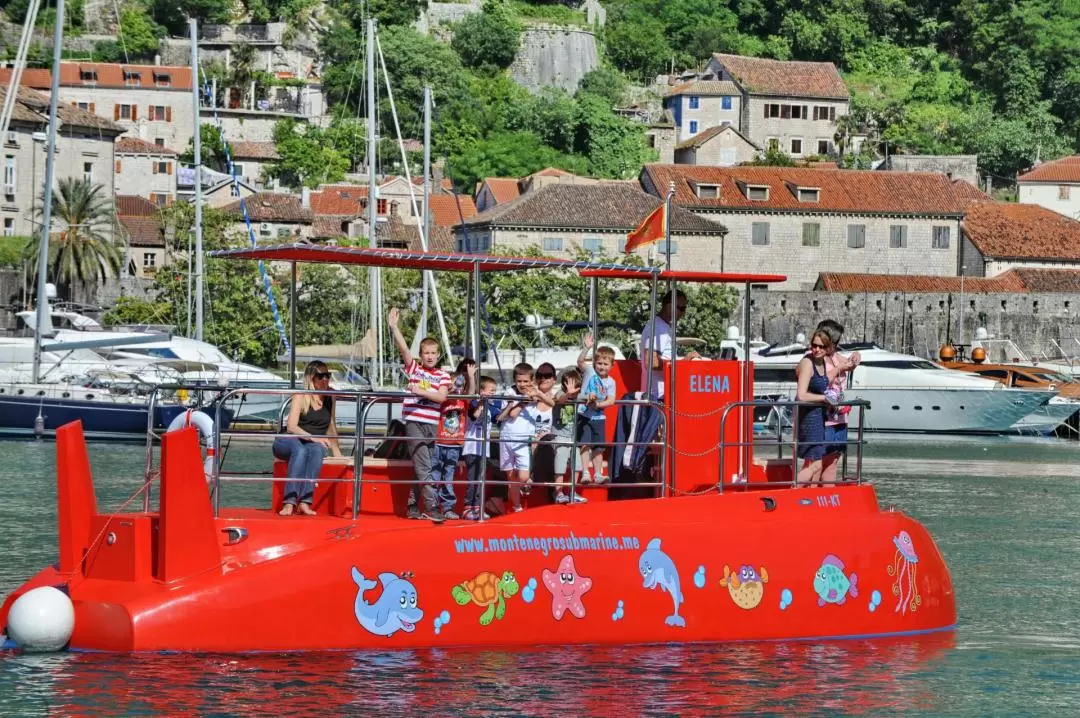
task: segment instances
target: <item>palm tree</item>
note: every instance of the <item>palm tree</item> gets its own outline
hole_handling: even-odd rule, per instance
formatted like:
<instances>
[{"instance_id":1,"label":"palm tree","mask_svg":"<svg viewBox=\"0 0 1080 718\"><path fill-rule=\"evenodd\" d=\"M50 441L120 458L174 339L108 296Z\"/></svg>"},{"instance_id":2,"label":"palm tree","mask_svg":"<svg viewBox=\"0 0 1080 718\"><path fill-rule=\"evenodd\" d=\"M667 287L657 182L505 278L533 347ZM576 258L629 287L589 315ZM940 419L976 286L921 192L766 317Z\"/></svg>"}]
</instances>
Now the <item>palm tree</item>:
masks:
<instances>
[{"instance_id":1,"label":"palm tree","mask_svg":"<svg viewBox=\"0 0 1080 718\"><path fill-rule=\"evenodd\" d=\"M75 282L89 284L104 280L110 272L118 276L122 261L121 251L110 236L114 227L113 210L100 184L94 184L84 179L66 178L59 180L52 198L52 228L49 245L48 274L57 284L70 289ZM39 242L30 242L27 246L26 259L35 274L38 270Z\"/></svg>"}]
</instances>

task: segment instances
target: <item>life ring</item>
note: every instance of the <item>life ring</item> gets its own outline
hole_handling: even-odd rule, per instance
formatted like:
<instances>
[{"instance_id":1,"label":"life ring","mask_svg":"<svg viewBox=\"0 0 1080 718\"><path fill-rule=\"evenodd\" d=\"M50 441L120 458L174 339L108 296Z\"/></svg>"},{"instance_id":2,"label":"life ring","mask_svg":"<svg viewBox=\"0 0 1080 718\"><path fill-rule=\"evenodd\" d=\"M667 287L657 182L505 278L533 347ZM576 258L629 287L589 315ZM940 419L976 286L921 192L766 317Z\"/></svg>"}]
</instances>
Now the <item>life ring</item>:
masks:
<instances>
[{"instance_id":1,"label":"life ring","mask_svg":"<svg viewBox=\"0 0 1080 718\"><path fill-rule=\"evenodd\" d=\"M206 444L206 455L204 461L204 471L205 477L208 482L212 479L216 461L215 428L213 419L203 411L189 409L175 417L167 428L166 433L178 430L193 425L198 429Z\"/></svg>"}]
</instances>

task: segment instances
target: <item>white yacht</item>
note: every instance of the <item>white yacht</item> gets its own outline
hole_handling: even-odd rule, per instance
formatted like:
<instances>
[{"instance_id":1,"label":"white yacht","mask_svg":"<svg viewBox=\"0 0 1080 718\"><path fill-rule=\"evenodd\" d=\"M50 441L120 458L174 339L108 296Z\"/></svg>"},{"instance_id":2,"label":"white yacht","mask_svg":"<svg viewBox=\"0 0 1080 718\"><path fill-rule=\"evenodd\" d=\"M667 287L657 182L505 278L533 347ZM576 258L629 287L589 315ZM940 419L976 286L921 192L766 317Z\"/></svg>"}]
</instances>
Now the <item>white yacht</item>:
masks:
<instances>
[{"instance_id":1,"label":"white yacht","mask_svg":"<svg viewBox=\"0 0 1080 718\"><path fill-rule=\"evenodd\" d=\"M1010 432L1014 424L1048 404L1057 392L1005 388L999 382L958 371L948 370L919 357L886 351L872 344L842 346L845 353L858 349L863 359L852 375L844 398L868 400L872 406L866 412L864 428L868 431L993 434ZM779 347L751 345L751 359L754 363L754 391L757 396L781 396L793 398L795 391L795 366L808 350L805 343L801 341L794 345ZM730 333L723 346L735 349L737 357L742 355L742 341Z\"/></svg>"}]
</instances>

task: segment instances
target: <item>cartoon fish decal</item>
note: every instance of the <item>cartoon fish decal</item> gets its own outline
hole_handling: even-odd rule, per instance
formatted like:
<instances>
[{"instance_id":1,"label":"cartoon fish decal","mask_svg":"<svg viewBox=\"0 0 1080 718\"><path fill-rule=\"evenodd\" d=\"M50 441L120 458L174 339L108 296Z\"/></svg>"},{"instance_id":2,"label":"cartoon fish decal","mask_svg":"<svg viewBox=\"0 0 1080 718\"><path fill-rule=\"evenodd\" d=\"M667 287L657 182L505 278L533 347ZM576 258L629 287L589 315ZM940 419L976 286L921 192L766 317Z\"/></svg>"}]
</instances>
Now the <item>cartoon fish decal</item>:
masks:
<instances>
[{"instance_id":1,"label":"cartoon fish decal","mask_svg":"<svg viewBox=\"0 0 1080 718\"><path fill-rule=\"evenodd\" d=\"M853 598L858 597L857 578L856 573L846 574L845 564L836 555L830 554L825 557L821 566L816 572L813 582L814 589L818 596L818 605L823 606L828 603L843 605L849 595Z\"/></svg>"}]
</instances>

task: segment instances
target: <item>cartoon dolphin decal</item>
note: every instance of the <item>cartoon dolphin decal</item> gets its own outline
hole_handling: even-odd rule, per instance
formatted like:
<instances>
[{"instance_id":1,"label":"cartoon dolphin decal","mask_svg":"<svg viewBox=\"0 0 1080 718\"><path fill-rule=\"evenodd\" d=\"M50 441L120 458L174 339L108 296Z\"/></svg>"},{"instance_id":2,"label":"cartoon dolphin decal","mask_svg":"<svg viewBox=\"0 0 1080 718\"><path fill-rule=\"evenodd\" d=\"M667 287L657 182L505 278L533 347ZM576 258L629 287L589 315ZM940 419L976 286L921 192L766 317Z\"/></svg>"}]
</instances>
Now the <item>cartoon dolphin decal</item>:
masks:
<instances>
[{"instance_id":1,"label":"cartoon dolphin decal","mask_svg":"<svg viewBox=\"0 0 1080 718\"><path fill-rule=\"evenodd\" d=\"M679 607L684 601L677 570L671 558L660 549L661 543L660 538L654 538L647 544L647 548L641 555L639 561L639 570L643 578L643 586L648 589L653 589L658 586L672 596L674 603L674 614L665 618L665 623L670 626L685 627L685 619L679 615Z\"/></svg>"},{"instance_id":2,"label":"cartoon dolphin decal","mask_svg":"<svg viewBox=\"0 0 1080 718\"><path fill-rule=\"evenodd\" d=\"M411 582L405 578L389 572L379 574L378 578L382 585L382 591L375 603L369 604L363 597L365 592L377 586L376 581L366 579L362 573L353 566L352 577L358 588L354 609L357 621L364 629L373 634L390 637L399 630L414 632L417 623L423 618L423 611L417 607L417 591Z\"/></svg>"}]
</instances>

